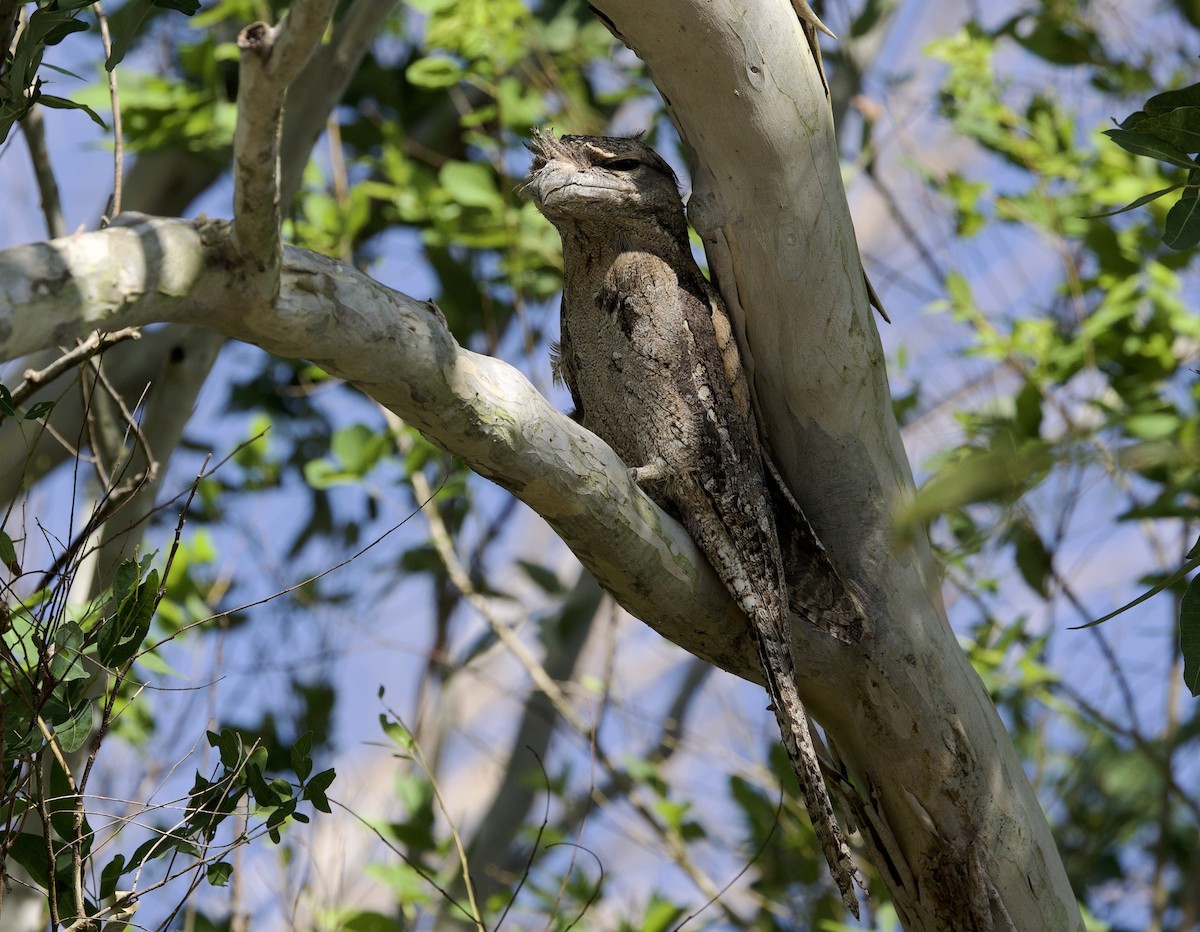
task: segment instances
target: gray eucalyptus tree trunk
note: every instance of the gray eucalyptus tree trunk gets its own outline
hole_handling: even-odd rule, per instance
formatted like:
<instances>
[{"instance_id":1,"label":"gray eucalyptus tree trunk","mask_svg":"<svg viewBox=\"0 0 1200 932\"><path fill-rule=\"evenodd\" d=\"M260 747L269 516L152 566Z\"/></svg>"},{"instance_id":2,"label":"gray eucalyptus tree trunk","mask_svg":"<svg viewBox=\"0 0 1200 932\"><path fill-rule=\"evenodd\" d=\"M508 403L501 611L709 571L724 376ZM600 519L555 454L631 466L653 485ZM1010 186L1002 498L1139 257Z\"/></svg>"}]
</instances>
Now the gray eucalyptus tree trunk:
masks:
<instances>
[{"instance_id":1,"label":"gray eucalyptus tree trunk","mask_svg":"<svg viewBox=\"0 0 1200 932\"><path fill-rule=\"evenodd\" d=\"M907 930L1082 929L1078 907L1042 811L993 705L954 637L940 596L938 573L924 536L898 548L891 537L891 517L913 493L912 476L892 410L884 361L840 177L835 135L824 84L789 4L740 0L594 0L612 30L642 58L666 103L690 157L694 188L688 210L731 314L738 318L766 442L838 569L864 593L874 632L863 644L851 647L795 622L793 631L804 701L817 717L853 780L848 801Z\"/></svg>"}]
</instances>

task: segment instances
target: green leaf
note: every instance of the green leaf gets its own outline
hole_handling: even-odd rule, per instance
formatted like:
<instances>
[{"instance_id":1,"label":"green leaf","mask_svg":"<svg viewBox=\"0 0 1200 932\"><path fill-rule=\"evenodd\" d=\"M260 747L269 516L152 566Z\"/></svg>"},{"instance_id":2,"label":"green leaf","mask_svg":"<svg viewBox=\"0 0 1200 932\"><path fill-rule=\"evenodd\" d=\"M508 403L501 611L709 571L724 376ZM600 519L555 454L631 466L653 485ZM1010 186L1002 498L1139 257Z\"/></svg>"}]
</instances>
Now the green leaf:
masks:
<instances>
[{"instance_id":1,"label":"green leaf","mask_svg":"<svg viewBox=\"0 0 1200 932\"><path fill-rule=\"evenodd\" d=\"M432 807L435 794L431 783L427 777L419 773L402 771L397 773L395 781L395 798L410 821L417 821L432 819Z\"/></svg>"},{"instance_id":2,"label":"green leaf","mask_svg":"<svg viewBox=\"0 0 1200 932\"><path fill-rule=\"evenodd\" d=\"M77 679L86 678L89 674L83 667L81 660L84 638L83 632L79 625L72 621L62 622L54 634L55 651L50 663L50 676L57 684Z\"/></svg>"},{"instance_id":3,"label":"green leaf","mask_svg":"<svg viewBox=\"0 0 1200 932\"><path fill-rule=\"evenodd\" d=\"M1200 82L1183 88L1165 92L1154 96L1146 101L1145 107L1146 111L1158 111L1184 107L1200 107Z\"/></svg>"},{"instance_id":4,"label":"green leaf","mask_svg":"<svg viewBox=\"0 0 1200 932\"><path fill-rule=\"evenodd\" d=\"M410 84L429 89L444 89L455 85L465 78L465 71L457 62L444 56L431 56L415 61L406 70L405 75Z\"/></svg>"},{"instance_id":5,"label":"green leaf","mask_svg":"<svg viewBox=\"0 0 1200 932\"><path fill-rule=\"evenodd\" d=\"M157 832L154 836L148 839L138 847L128 861L124 872L127 872L147 862L170 854L174 847L172 838L164 832Z\"/></svg>"},{"instance_id":6,"label":"green leaf","mask_svg":"<svg viewBox=\"0 0 1200 932\"><path fill-rule=\"evenodd\" d=\"M402 723L391 719L386 715L380 712L379 719L381 728L388 737L405 751L411 751L415 743L412 734Z\"/></svg>"},{"instance_id":7,"label":"green leaf","mask_svg":"<svg viewBox=\"0 0 1200 932\"><path fill-rule=\"evenodd\" d=\"M376 912L365 912L359 911L346 916L340 921L339 928L342 932L395 932L397 924L395 919Z\"/></svg>"},{"instance_id":8,"label":"green leaf","mask_svg":"<svg viewBox=\"0 0 1200 932\"><path fill-rule=\"evenodd\" d=\"M45 839L40 834L26 833L19 833L12 840L8 850L8 855L27 871L33 883L46 890L50 884L50 864L47 854Z\"/></svg>"},{"instance_id":9,"label":"green leaf","mask_svg":"<svg viewBox=\"0 0 1200 932\"><path fill-rule=\"evenodd\" d=\"M537 586L547 593L554 595L562 594L566 590L556 573L545 567L525 560L517 560L518 564L521 568Z\"/></svg>"},{"instance_id":10,"label":"green leaf","mask_svg":"<svg viewBox=\"0 0 1200 932\"><path fill-rule=\"evenodd\" d=\"M471 162L451 161L442 166L438 175L440 183L457 203L470 207L498 208L502 203L492 167L483 164Z\"/></svg>"},{"instance_id":11,"label":"green leaf","mask_svg":"<svg viewBox=\"0 0 1200 932\"><path fill-rule=\"evenodd\" d=\"M101 662L107 666L120 667L127 663L141 648L148 632L158 600L159 574L157 570L151 570L144 580L123 600L114 618L109 621L114 633L106 647L102 644L100 651Z\"/></svg>"},{"instance_id":12,"label":"green leaf","mask_svg":"<svg viewBox=\"0 0 1200 932\"><path fill-rule=\"evenodd\" d=\"M330 768L313 776L304 787L302 794L304 798L311 802L317 810L330 814L331 808L326 793L336 776L334 768Z\"/></svg>"},{"instance_id":13,"label":"green leaf","mask_svg":"<svg viewBox=\"0 0 1200 932\"><path fill-rule=\"evenodd\" d=\"M1097 219L1111 217L1135 209L1153 201L1184 186L1182 182L1138 198L1124 207L1110 211L1096 214L1084 215L1083 219Z\"/></svg>"},{"instance_id":14,"label":"green leaf","mask_svg":"<svg viewBox=\"0 0 1200 932\"><path fill-rule=\"evenodd\" d=\"M82 76L64 68L49 63L43 62L41 67L54 72L73 78L82 82L88 80ZM88 0L78 5L90 5L94 0Z\"/></svg>"},{"instance_id":15,"label":"green leaf","mask_svg":"<svg viewBox=\"0 0 1200 932\"><path fill-rule=\"evenodd\" d=\"M18 562L14 544L11 538L2 530L0 530L0 562L12 575L17 576L21 574L21 568Z\"/></svg>"},{"instance_id":16,"label":"green leaf","mask_svg":"<svg viewBox=\"0 0 1200 932\"><path fill-rule=\"evenodd\" d=\"M53 109L76 109L84 111L94 122L103 129L108 128L102 118L89 106L60 97L38 93L36 97L36 102ZM53 408L53 403L45 402L35 406L33 410L37 410L48 404ZM30 419L42 416L41 412L35 415L31 412L26 418Z\"/></svg>"},{"instance_id":17,"label":"green leaf","mask_svg":"<svg viewBox=\"0 0 1200 932\"><path fill-rule=\"evenodd\" d=\"M360 477L340 469L328 459L319 459L306 462L303 469L305 479L309 486L316 490L322 490L338 485L352 484L358 481Z\"/></svg>"},{"instance_id":18,"label":"green leaf","mask_svg":"<svg viewBox=\"0 0 1200 932\"><path fill-rule=\"evenodd\" d=\"M241 737L236 730L229 727L224 727L219 734L211 731L207 732L209 745L218 749L222 766L228 771L234 771L240 764L243 745Z\"/></svg>"},{"instance_id":19,"label":"green leaf","mask_svg":"<svg viewBox=\"0 0 1200 932\"><path fill-rule=\"evenodd\" d=\"M128 0L109 16L109 26L112 37L111 52L105 62L105 68L109 73L122 61L140 30L144 20L154 7L153 0Z\"/></svg>"},{"instance_id":20,"label":"green leaf","mask_svg":"<svg viewBox=\"0 0 1200 932\"><path fill-rule=\"evenodd\" d=\"M136 586L139 578L138 566L135 561L127 560L118 567L113 579L112 593L114 602L118 604L122 602Z\"/></svg>"},{"instance_id":21,"label":"green leaf","mask_svg":"<svg viewBox=\"0 0 1200 932\"><path fill-rule=\"evenodd\" d=\"M60 13L73 12L93 5L96 0L57 0L52 4L46 4L47 10L52 6L54 12Z\"/></svg>"},{"instance_id":22,"label":"green leaf","mask_svg":"<svg viewBox=\"0 0 1200 932\"><path fill-rule=\"evenodd\" d=\"M1179 429L1181 424L1179 416L1173 413L1161 412L1148 413L1132 415L1126 418L1124 426L1126 431L1130 436L1147 441L1159 440L1174 436Z\"/></svg>"},{"instance_id":23,"label":"green leaf","mask_svg":"<svg viewBox=\"0 0 1200 932\"><path fill-rule=\"evenodd\" d=\"M1200 575L1190 581L1182 597L1180 615L1180 648L1184 664L1183 676L1185 684L1193 697L1200 697Z\"/></svg>"},{"instance_id":24,"label":"green leaf","mask_svg":"<svg viewBox=\"0 0 1200 932\"><path fill-rule=\"evenodd\" d=\"M1051 574L1051 557L1040 536L1029 522L1017 522L1010 530L1008 537L1015 545L1015 562L1020 573L1027 585L1044 598L1049 594L1048 584Z\"/></svg>"},{"instance_id":25,"label":"green leaf","mask_svg":"<svg viewBox=\"0 0 1200 932\"><path fill-rule=\"evenodd\" d=\"M14 416L16 412L10 390L2 384L0 384L0 416Z\"/></svg>"},{"instance_id":26,"label":"green leaf","mask_svg":"<svg viewBox=\"0 0 1200 932\"><path fill-rule=\"evenodd\" d=\"M690 809L690 803L664 799L659 799L652 804L652 808L659 816L667 826L678 831L683 825L684 817Z\"/></svg>"},{"instance_id":27,"label":"green leaf","mask_svg":"<svg viewBox=\"0 0 1200 932\"><path fill-rule=\"evenodd\" d=\"M1015 421L1020 430L1023 437L1027 439L1037 439L1040 435L1040 431L1043 415L1043 399L1042 394L1037 385L1032 382L1026 382L1015 397Z\"/></svg>"},{"instance_id":28,"label":"green leaf","mask_svg":"<svg viewBox=\"0 0 1200 932\"><path fill-rule=\"evenodd\" d=\"M1182 151L1188 153L1200 151L1200 108L1192 106L1174 109L1166 112L1149 115L1137 124L1137 132L1153 135Z\"/></svg>"},{"instance_id":29,"label":"green leaf","mask_svg":"<svg viewBox=\"0 0 1200 932\"><path fill-rule=\"evenodd\" d=\"M432 823L426 824L422 822L408 823L398 823L388 824L388 831L394 840L406 848L411 856L415 854L433 851L436 847L436 840L432 830Z\"/></svg>"},{"instance_id":30,"label":"green leaf","mask_svg":"<svg viewBox=\"0 0 1200 932\"><path fill-rule=\"evenodd\" d=\"M187 16L192 16L202 8L199 0L152 0L154 6L163 9L176 11L182 13Z\"/></svg>"},{"instance_id":31,"label":"green leaf","mask_svg":"<svg viewBox=\"0 0 1200 932\"><path fill-rule=\"evenodd\" d=\"M136 665L144 671L149 673L180 678L184 675L171 666L157 653L153 651L143 651L136 656Z\"/></svg>"},{"instance_id":32,"label":"green leaf","mask_svg":"<svg viewBox=\"0 0 1200 932\"><path fill-rule=\"evenodd\" d=\"M84 698L65 720L58 722L54 725L54 732L63 751L69 754L75 752L85 744L93 728L93 700Z\"/></svg>"},{"instance_id":33,"label":"green leaf","mask_svg":"<svg viewBox=\"0 0 1200 932\"><path fill-rule=\"evenodd\" d=\"M278 807L283 803L283 799L275 789L265 781L261 769L255 765L248 765L246 769L246 782L257 805L265 810Z\"/></svg>"},{"instance_id":34,"label":"green leaf","mask_svg":"<svg viewBox=\"0 0 1200 932\"><path fill-rule=\"evenodd\" d=\"M1136 131L1129 131L1121 129L1111 129L1103 132L1123 148L1135 154L1149 157L1185 168L1198 168L1200 164L1176 147L1153 135Z\"/></svg>"},{"instance_id":35,"label":"green leaf","mask_svg":"<svg viewBox=\"0 0 1200 932\"><path fill-rule=\"evenodd\" d=\"M347 473L360 477L365 476L378 462L391 446L388 435L372 430L361 423L337 430L331 439L331 451L334 457Z\"/></svg>"},{"instance_id":36,"label":"green leaf","mask_svg":"<svg viewBox=\"0 0 1200 932\"><path fill-rule=\"evenodd\" d=\"M40 39L41 44L45 46L52 46L58 44L69 35L90 29L87 22L64 14L70 12L46 7L33 13L30 19L30 27ZM43 19L35 26L34 21L39 17Z\"/></svg>"},{"instance_id":37,"label":"green leaf","mask_svg":"<svg viewBox=\"0 0 1200 932\"><path fill-rule=\"evenodd\" d=\"M57 403L53 401L44 401L34 404L24 416L24 420L34 420L42 418L51 412ZM92 116L99 120L93 112ZM102 120L101 125L103 126Z\"/></svg>"},{"instance_id":38,"label":"green leaf","mask_svg":"<svg viewBox=\"0 0 1200 932\"><path fill-rule=\"evenodd\" d=\"M267 818L265 825L269 830L273 830L283 826L294 813L296 805L296 800L287 798L273 810ZM278 844L278 839L273 833L272 838Z\"/></svg>"},{"instance_id":39,"label":"green leaf","mask_svg":"<svg viewBox=\"0 0 1200 932\"><path fill-rule=\"evenodd\" d=\"M293 769L299 781L303 783L312 770L311 752L313 741L313 731L308 731L295 742L290 749L290 753Z\"/></svg>"},{"instance_id":40,"label":"green leaf","mask_svg":"<svg viewBox=\"0 0 1200 932\"><path fill-rule=\"evenodd\" d=\"M117 883L126 870L126 864L124 855L118 854L102 869L99 895L101 899L108 899L115 894Z\"/></svg>"},{"instance_id":41,"label":"green leaf","mask_svg":"<svg viewBox=\"0 0 1200 932\"><path fill-rule=\"evenodd\" d=\"M1163 243L1173 249L1180 250L1193 248L1200 240L1200 191L1195 187L1189 187L1169 211L1164 224Z\"/></svg>"},{"instance_id":42,"label":"green leaf","mask_svg":"<svg viewBox=\"0 0 1200 932\"><path fill-rule=\"evenodd\" d=\"M912 501L895 516L895 528L902 538L906 537L916 525L966 505L988 501L1005 502L1013 500L1042 481L1054 461L1052 448L1038 441L1027 441L1016 448L1002 446L986 450L972 449L959 459L949 463L920 488Z\"/></svg>"},{"instance_id":43,"label":"green leaf","mask_svg":"<svg viewBox=\"0 0 1200 932\"><path fill-rule=\"evenodd\" d=\"M209 884L216 887L223 887L227 885L233 872L233 866L227 862L220 861L208 864L206 871L206 877Z\"/></svg>"},{"instance_id":44,"label":"green leaf","mask_svg":"<svg viewBox=\"0 0 1200 932\"><path fill-rule=\"evenodd\" d=\"M647 905L644 916L639 928L643 932L665 932L669 929L674 928L678 919L684 912L684 908L655 894L654 894Z\"/></svg>"}]
</instances>

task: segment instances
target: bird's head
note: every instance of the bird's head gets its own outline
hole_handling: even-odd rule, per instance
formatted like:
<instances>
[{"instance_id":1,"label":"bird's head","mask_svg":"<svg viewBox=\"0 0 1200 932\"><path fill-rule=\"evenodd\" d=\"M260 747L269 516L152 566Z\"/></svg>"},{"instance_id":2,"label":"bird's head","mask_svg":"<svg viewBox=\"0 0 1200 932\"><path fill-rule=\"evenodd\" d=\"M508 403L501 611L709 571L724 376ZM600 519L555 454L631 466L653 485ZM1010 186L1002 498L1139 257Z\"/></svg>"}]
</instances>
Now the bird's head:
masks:
<instances>
[{"instance_id":1,"label":"bird's head","mask_svg":"<svg viewBox=\"0 0 1200 932\"><path fill-rule=\"evenodd\" d=\"M686 241L686 221L674 171L656 152L635 137L571 136L556 137L552 131L534 131L527 147L535 154L526 183L539 210L565 234L565 228L584 226L612 227L617 235L655 232Z\"/></svg>"}]
</instances>

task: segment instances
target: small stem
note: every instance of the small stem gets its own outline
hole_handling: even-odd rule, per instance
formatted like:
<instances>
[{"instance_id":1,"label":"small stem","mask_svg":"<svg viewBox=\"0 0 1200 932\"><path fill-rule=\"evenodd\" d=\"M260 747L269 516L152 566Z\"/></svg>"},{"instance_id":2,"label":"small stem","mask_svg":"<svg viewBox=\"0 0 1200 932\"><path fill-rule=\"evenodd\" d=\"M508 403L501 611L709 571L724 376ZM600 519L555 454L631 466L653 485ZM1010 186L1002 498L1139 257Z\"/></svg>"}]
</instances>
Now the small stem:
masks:
<instances>
[{"instance_id":1,"label":"small stem","mask_svg":"<svg viewBox=\"0 0 1200 932\"><path fill-rule=\"evenodd\" d=\"M25 138L41 199L42 208L50 238L54 239L67 235L67 226L63 212L58 187L46 143L42 107L34 104L21 122L22 133Z\"/></svg>"},{"instance_id":2,"label":"small stem","mask_svg":"<svg viewBox=\"0 0 1200 932\"><path fill-rule=\"evenodd\" d=\"M117 77L115 67L108 71L108 83L113 121L114 145L114 180L112 202L103 223L104 227L121 212L123 180L123 136ZM96 1L95 7L100 29L102 42L106 60L111 56L111 43L107 18L103 11L99 0Z\"/></svg>"}]
</instances>

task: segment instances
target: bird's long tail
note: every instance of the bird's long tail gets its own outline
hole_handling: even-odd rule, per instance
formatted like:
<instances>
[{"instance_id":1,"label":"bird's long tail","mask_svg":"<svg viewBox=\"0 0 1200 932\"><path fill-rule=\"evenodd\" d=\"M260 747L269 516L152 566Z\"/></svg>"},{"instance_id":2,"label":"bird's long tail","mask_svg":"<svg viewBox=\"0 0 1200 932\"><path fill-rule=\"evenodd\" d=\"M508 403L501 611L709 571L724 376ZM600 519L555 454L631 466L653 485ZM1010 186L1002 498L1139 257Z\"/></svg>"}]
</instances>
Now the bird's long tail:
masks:
<instances>
[{"instance_id":1,"label":"bird's long tail","mask_svg":"<svg viewBox=\"0 0 1200 932\"><path fill-rule=\"evenodd\" d=\"M854 885L865 889L865 882L849 850L845 837L833 811L812 738L807 714L800 700L795 681L794 663L784 635L764 634L756 625L755 640L784 746L800 786L801 792L817 838L844 903L855 917L859 918L859 905Z\"/></svg>"}]
</instances>

